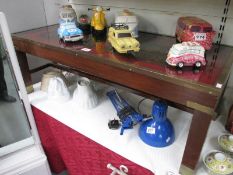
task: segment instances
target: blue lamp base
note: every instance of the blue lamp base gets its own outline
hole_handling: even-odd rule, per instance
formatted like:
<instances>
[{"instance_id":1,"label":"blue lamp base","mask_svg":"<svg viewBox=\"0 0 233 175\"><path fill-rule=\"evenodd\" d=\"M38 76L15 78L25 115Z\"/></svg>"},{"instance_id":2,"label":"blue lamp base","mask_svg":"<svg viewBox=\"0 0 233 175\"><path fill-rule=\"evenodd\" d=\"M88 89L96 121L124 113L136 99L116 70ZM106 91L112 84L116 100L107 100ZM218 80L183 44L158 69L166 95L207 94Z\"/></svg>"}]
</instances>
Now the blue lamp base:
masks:
<instances>
[{"instance_id":1,"label":"blue lamp base","mask_svg":"<svg viewBox=\"0 0 233 175\"><path fill-rule=\"evenodd\" d=\"M153 119L149 119L141 124L139 131L139 136L143 142L151 146L156 147L165 147L170 145L174 142L175 138L175 135L173 126L169 120L170 119L168 119L161 121L156 121Z\"/></svg>"}]
</instances>

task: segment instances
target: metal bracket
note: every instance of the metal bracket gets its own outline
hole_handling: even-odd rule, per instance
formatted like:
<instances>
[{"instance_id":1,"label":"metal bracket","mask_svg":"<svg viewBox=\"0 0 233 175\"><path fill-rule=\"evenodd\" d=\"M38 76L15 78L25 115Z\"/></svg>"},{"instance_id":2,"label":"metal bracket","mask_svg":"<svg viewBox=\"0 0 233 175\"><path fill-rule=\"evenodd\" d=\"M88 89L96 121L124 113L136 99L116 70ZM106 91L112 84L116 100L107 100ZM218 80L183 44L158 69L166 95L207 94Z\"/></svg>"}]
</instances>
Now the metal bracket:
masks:
<instances>
[{"instance_id":1,"label":"metal bracket","mask_svg":"<svg viewBox=\"0 0 233 175\"><path fill-rule=\"evenodd\" d=\"M230 7L231 0L226 0L225 2L225 6L223 12L223 16L222 16L219 28L219 31L218 31L216 44L219 46L215 48L213 56L213 60L216 60L217 58L217 57L220 47L222 40L223 34L225 27L225 25L227 20L229 9L229 5Z\"/></svg>"},{"instance_id":2,"label":"metal bracket","mask_svg":"<svg viewBox=\"0 0 233 175\"><path fill-rule=\"evenodd\" d=\"M30 85L26 87L26 90L28 94L34 92L34 90L33 85Z\"/></svg>"},{"instance_id":3,"label":"metal bracket","mask_svg":"<svg viewBox=\"0 0 233 175\"><path fill-rule=\"evenodd\" d=\"M200 111L204 113L211 114L209 115L214 116L214 119L216 117L216 113L212 108L196 103L191 101L187 101L186 104L187 107Z\"/></svg>"},{"instance_id":4,"label":"metal bracket","mask_svg":"<svg viewBox=\"0 0 233 175\"><path fill-rule=\"evenodd\" d=\"M193 175L194 174L194 170L193 170L188 167L184 165L181 165L180 170L180 174L183 175Z\"/></svg>"}]
</instances>

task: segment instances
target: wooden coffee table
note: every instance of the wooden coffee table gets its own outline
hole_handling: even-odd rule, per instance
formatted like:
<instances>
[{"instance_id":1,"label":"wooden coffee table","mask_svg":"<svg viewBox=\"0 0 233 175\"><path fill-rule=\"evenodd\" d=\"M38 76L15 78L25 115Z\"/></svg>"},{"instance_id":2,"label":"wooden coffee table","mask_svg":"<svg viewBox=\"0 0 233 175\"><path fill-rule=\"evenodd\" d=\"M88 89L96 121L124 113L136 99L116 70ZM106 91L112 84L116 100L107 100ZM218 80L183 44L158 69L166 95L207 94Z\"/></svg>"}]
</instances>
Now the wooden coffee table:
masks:
<instances>
[{"instance_id":1,"label":"wooden coffee table","mask_svg":"<svg viewBox=\"0 0 233 175\"><path fill-rule=\"evenodd\" d=\"M12 35L22 73L27 86L32 85L30 74L48 66L52 66L68 70L77 72L90 78L112 84L147 97L152 98L158 97L168 101L169 104L189 112L193 113L193 117L185 150L180 171L186 174L192 174L198 160L211 120L215 118L217 113L217 108L227 83L231 69L233 60L233 47L215 45L210 51L207 51L207 66L197 70L190 68L184 68L181 72L169 66L165 62L166 56L170 48L175 42L175 38L171 37L145 33L140 33L139 40L141 44L141 48L140 52L134 55L121 55L113 51L110 45L104 37L85 36L84 41L77 43L64 43L59 41L56 30L59 27L56 25L23 32ZM30 54L36 56L52 61L52 63L33 70L29 70L26 54Z\"/></svg>"}]
</instances>

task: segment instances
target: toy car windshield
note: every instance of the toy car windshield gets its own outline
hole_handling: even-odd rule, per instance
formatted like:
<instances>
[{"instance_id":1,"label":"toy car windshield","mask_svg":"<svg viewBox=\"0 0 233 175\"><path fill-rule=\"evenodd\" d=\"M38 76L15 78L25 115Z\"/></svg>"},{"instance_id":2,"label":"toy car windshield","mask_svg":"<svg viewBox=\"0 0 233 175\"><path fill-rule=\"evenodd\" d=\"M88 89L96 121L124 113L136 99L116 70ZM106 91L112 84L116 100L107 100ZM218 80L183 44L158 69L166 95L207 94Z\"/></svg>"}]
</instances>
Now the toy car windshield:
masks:
<instances>
[{"instance_id":1,"label":"toy car windshield","mask_svg":"<svg viewBox=\"0 0 233 175\"><path fill-rule=\"evenodd\" d=\"M125 29L129 29L128 25L127 25L123 23L116 23L112 24L112 27L116 29L117 30Z\"/></svg>"},{"instance_id":2,"label":"toy car windshield","mask_svg":"<svg viewBox=\"0 0 233 175\"><path fill-rule=\"evenodd\" d=\"M119 33L118 35L118 39L119 38L132 37L131 33Z\"/></svg>"},{"instance_id":3,"label":"toy car windshield","mask_svg":"<svg viewBox=\"0 0 233 175\"><path fill-rule=\"evenodd\" d=\"M203 30L203 32L212 32L213 31L212 27L204 27Z\"/></svg>"},{"instance_id":4,"label":"toy car windshield","mask_svg":"<svg viewBox=\"0 0 233 175\"><path fill-rule=\"evenodd\" d=\"M61 14L62 18L70 18L74 17L74 14L70 13L63 13Z\"/></svg>"},{"instance_id":5,"label":"toy car windshield","mask_svg":"<svg viewBox=\"0 0 233 175\"><path fill-rule=\"evenodd\" d=\"M180 51L173 47L172 48L170 51L171 53L175 55L179 55L180 53Z\"/></svg>"},{"instance_id":6,"label":"toy car windshield","mask_svg":"<svg viewBox=\"0 0 233 175\"><path fill-rule=\"evenodd\" d=\"M62 22L61 27L64 27L64 25L66 29L71 29L76 28L75 24L69 23L71 24L63 23Z\"/></svg>"}]
</instances>

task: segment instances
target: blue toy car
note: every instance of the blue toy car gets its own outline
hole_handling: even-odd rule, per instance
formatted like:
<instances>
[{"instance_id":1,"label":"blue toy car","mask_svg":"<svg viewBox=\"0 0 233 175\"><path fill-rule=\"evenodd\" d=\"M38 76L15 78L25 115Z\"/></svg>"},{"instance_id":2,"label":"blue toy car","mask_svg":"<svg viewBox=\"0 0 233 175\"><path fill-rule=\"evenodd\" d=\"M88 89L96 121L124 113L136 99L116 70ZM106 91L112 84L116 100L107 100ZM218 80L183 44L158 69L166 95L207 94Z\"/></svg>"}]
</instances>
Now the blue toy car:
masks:
<instances>
[{"instance_id":1,"label":"blue toy car","mask_svg":"<svg viewBox=\"0 0 233 175\"><path fill-rule=\"evenodd\" d=\"M73 21L70 22L61 20L59 23L58 34L59 38L65 42L70 41L77 41L83 39L83 31L77 27L75 22Z\"/></svg>"}]
</instances>

